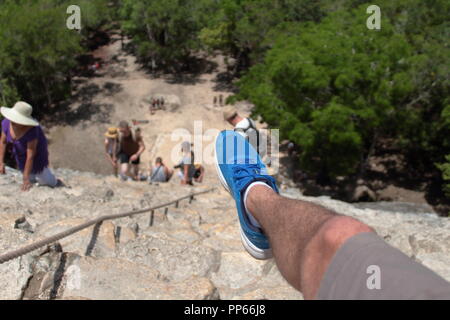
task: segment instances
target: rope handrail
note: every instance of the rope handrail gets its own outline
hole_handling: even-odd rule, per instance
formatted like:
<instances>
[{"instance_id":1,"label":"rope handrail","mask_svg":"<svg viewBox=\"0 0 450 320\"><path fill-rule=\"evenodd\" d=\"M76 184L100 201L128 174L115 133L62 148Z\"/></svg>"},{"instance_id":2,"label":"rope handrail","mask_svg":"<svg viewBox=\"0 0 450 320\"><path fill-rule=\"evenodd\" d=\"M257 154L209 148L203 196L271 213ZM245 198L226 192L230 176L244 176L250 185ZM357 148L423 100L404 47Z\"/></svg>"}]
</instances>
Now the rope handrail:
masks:
<instances>
[{"instance_id":1,"label":"rope handrail","mask_svg":"<svg viewBox=\"0 0 450 320\"><path fill-rule=\"evenodd\" d=\"M190 198L192 200L194 196L210 192L216 188L211 188L211 189L189 194L189 195L178 198L172 201L148 208L121 213L101 216L57 234L35 242L18 249L0 255L0 264L1 264L19 257L47 245L62 239L98 223L108 220L116 219L135 215L144 213L166 207L176 203L177 207L179 201Z\"/></svg>"}]
</instances>

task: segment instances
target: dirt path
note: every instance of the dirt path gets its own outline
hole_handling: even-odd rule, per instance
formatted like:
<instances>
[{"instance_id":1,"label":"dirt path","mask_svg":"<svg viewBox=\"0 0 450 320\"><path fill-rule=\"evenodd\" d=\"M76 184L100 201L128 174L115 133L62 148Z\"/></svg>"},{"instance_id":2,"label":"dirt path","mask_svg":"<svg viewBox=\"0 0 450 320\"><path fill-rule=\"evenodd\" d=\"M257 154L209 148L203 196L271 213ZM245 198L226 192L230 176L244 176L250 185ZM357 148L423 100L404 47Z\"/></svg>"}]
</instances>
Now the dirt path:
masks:
<instances>
[{"instance_id":1,"label":"dirt path","mask_svg":"<svg viewBox=\"0 0 450 320\"><path fill-rule=\"evenodd\" d=\"M111 175L111 169L103 151L103 134L109 126L116 126L120 120L149 120L148 124L139 125L142 130L147 149L141 159L142 166L147 169L150 160L161 155L168 165L173 165L178 154L172 150L179 141L171 141L174 130L182 128L194 133L194 121L202 121L203 132L213 128L220 130L229 127L222 119L222 107L213 105L213 97L223 95L224 99L232 93L221 88L216 79L218 74L225 71L223 57L217 56L210 61L215 67L212 72L180 80L174 79L174 75L167 75L156 78L140 69L134 57L121 50L121 42L113 38L110 44L100 48L93 54L104 59L105 63L95 77L75 79L79 84L77 89L73 94L73 99L68 116L76 115L75 119L64 125L53 126L49 131L51 165L56 168L63 167ZM147 105L142 104L144 99L153 95L164 95L175 102L165 111L157 111L155 115L150 115ZM248 106L242 104L241 109L245 115L248 111Z\"/></svg>"},{"instance_id":2,"label":"dirt path","mask_svg":"<svg viewBox=\"0 0 450 320\"><path fill-rule=\"evenodd\" d=\"M193 135L195 122L201 121L201 130L196 130L197 138L192 138L203 143L203 157L211 156L212 148L208 148L212 141L214 133L211 129L222 130L231 127L222 120L222 107L213 105L213 98L223 94L224 99L231 94L217 80L219 75L225 72L223 57L217 56L209 59L208 64L213 66L210 72L201 73L196 76L184 75L184 79L179 79L180 75L167 75L156 77L141 69L134 56L128 54L122 50L120 40L112 38L110 44L99 48L93 55L104 60L104 64L95 77L74 79L79 84L73 94L73 99L68 112L57 117L58 119L65 118L65 124L52 126L49 133L50 143L50 161L53 168L68 168L111 175L112 171L104 153L103 136L108 127L117 125L120 120L149 120L148 124L140 125L143 133L146 149L141 158L141 167L146 171L156 156L161 156L167 165L172 166L178 163L181 156L176 146L182 142L181 137L173 137L181 128ZM395 201L406 201L414 203L426 203L423 193L390 186L381 195ZM162 94L174 103L165 111L157 111L155 115L150 115L147 105L142 103L147 97ZM249 104L239 104L238 108L243 115L249 115ZM207 173L215 171L214 167L203 160ZM216 174L206 174L206 180L216 179ZM196 151L196 161L201 159ZM202 136L203 140L198 140L198 136Z\"/></svg>"}]
</instances>

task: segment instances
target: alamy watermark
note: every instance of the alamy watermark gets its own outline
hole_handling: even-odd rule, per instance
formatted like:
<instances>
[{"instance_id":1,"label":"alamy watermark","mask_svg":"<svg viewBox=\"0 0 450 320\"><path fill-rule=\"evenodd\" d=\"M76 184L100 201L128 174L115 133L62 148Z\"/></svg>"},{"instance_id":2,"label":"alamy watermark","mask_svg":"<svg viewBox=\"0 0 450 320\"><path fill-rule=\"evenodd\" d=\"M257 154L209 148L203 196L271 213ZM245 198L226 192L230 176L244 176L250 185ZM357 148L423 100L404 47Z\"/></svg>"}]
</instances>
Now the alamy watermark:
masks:
<instances>
[{"instance_id":1,"label":"alamy watermark","mask_svg":"<svg viewBox=\"0 0 450 320\"><path fill-rule=\"evenodd\" d=\"M66 25L69 30L81 30L81 10L79 6L77 5L71 5L67 7L66 13L71 15L66 19Z\"/></svg>"},{"instance_id":2,"label":"alamy watermark","mask_svg":"<svg viewBox=\"0 0 450 320\"><path fill-rule=\"evenodd\" d=\"M72 290L80 290L81 288L81 271L79 267L74 265L72 265L67 269L66 274L67 279L66 284L67 289Z\"/></svg>"},{"instance_id":3,"label":"alamy watermark","mask_svg":"<svg viewBox=\"0 0 450 320\"><path fill-rule=\"evenodd\" d=\"M194 121L192 134L188 129L180 128L173 130L170 136L170 144L176 143L171 149L170 159L174 163L179 162L183 142L188 142L191 146L195 158L194 162L208 165L221 164L236 164L255 163L258 156L266 166L270 168L270 173L274 174L278 173L279 167L279 129L259 129L250 133L237 133L242 135L244 139L236 139L232 131L226 131L226 133L221 135L223 139L216 149L216 139L219 135L221 130L214 128L210 128L203 131L203 121ZM244 142L245 138L248 143Z\"/></svg>"},{"instance_id":4,"label":"alamy watermark","mask_svg":"<svg viewBox=\"0 0 450 320\"><path fill-rule=\"evenodd\" d=\"M375 5L371 5L366 9L366 13L371 15L367 18L366 25L369 30L380 30L381 28L381 10L379 6Z\"/></svg>"},{"instance_id":5,"label":"alamy watermark","mask_svg":"<svg viewBox=\"0 0 450 320\"><path fill-rule=\"evenodd\" d=\"M371 275L367 278L366 285L369 290L380 290L381 288L381 268L377 265L371 265L367 267L366 272L366 273Z\"/></svg>"}]
</instances>

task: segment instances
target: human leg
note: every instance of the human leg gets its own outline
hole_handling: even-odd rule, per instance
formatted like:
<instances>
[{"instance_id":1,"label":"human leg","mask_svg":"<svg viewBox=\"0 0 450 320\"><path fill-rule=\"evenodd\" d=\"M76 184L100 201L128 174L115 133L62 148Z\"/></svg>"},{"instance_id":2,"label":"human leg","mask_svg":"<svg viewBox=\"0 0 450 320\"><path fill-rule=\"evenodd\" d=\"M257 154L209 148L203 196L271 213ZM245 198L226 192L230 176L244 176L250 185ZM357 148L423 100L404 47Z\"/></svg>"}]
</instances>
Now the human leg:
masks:
<instances>
[{"instance_id":1,"label":"human leg","mask_svg":"<svg viewBox=\"0 0 450 320\"><path fill-rule=\"evenodd\" d=\"M117 158L116 160L112 153L108 153L108 159L111 165L115 176L117 176L118 172L118 167Z\"/></svg>"},{"instance_id":2,"label":"human leg","mask_svg":"<svg viewBox=\"0 0 450 320\"><path fill-rule=\"evenodd\" d=\"M31 175L30 180L34 182L35 181L41 185L46 186L54 187L58 184L58 180L49 168L44 168L44 169L41 173Z\"/></svg>"},{"instance_id":3,"label":"human leg","mask_svg":"<svg viewBox=\"0 0 450 320\"><path fill-rule=\"evenodd\" d=\"M267 174L267 169L254 148L238 133L231 131L223 131L216 140L216 168L221 182L234 198L237 206L243 245L252 256L258 259L266 259L274 256L281 273L288 281L292 285L299 290L308 298L313 298L317 291L322 277L331 259L342 243L348 238L361 232L372 232L370 228L356 220L342 216L315 204L287 199L278 195L278 189L274 179ZM262 183L264 186L252 185L256 182Z\"/></svg>"},{"instance_id":4,"label":"human leg","mask_svg":"<svg viewBox=\"0 0 450 320\"><path fill-rule=\"evenodd\" d=\"M370 227L355 219L341 215L320 206L303 201L288 199L263 186L254 186L248 193L246 207L268 236L275 260L281 273L292 286L301 291L306 299L320 298L325 299L450 299L450 284L433 272L383 241Z\"/></svg>"},{"instance_id":5,"label":"human leg","mask_svg":"<svg viewBox=\"0 0 450 320\"><path fill-rule=\"evenodd\" d=\"M167 168L166 178L166 182L169 182L172 177L174 173L174 170L170 168Z\"/></svg>"},{"instance_id":6,"label":"human leg","mask_svg":"<svg viewBox=\"0 0 450 320\"><path fill-rule=\"evenodd\" d=\"M118 160L120 164L120 173L119 175L121 180L127 181L130 176L129 169L129 156L123 153L120 153L118 156Z\"/></svg>"},{"instance_id":7,"label":"human leg","mask_svg":"<svg viewBox=\"0 0 450 320\"><path fill-rule=\"evenodd\" d=\"M196 182L201 183L203 180L204 175L205 171L204 167L200 165L198 169L196 170L196 174L194 175L195 179Z\"/></svg>"},{"instance_id":8,"label":"human leg","mask_svg":"<svg viewBox=\"0 0 450 320\"><path fill-rule=\"evenodd\" d=\"M309 202L285 198L279 195L274 179L268 175L264 165L254 149L238 134L229 131L220 133L216 141L216 168L221 182L233 197L236 203L244 246L251 255L259 259L266 259L270 250L281 273L291 285L303 293L305 298L338 299L450 299L450 284L435 273L386 243L370 227L355 219L338 214L321 206Z\"/></svg>"},{"instance_id":9,"label":"human leg","mask_svg":"<svg viewBox=\"0 0 450 320\"><path fill-rule=\"evenodd\" d=\"M136 160L131 162L132 170L132 175L133 179L137 180L138 182L140 179L139 170L140 162L140 158L139 156Z\"/></svg>"},{"instance_id":10,"label":"human leg","mask_svg":"<svg viewBox=\"0 0 450 320\"><path fill-rule=\"evenodd\" d=\"M139 181L139 165L137 164L131 164L132 170L132 176L134 180Z\"/></svg>"},{"instance_id":11,"label":"human leg","mask_svg":"<svg viewBox=\"0 0 450 320\"><path fill-rule=\"evenodd\" d=\"M274 258L281 273L289 283L304 294L305 298L311 299L315 297L324 274L331 260L343 243L356 234L364 232L373 232L371 228L352 218L340 215L325 208L311 203L286 198L279 195L274 191L264 186L255 186L249 192L246 202L246 206L268 236Z\"/></svg>"}]
</instances>

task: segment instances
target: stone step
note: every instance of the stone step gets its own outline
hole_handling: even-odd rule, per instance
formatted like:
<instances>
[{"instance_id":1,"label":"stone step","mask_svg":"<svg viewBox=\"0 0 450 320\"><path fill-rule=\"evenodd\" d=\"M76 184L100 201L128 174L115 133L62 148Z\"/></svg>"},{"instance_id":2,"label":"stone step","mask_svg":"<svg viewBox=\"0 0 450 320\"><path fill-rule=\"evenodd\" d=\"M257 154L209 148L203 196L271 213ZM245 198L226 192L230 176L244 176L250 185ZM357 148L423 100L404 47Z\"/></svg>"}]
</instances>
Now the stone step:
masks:
<instances>
[{"instance_id":1,"label":"stone step","mask_svg":"<svg viewBox=\"0 0 450 320\"><path fill-rule=\"evenodd\" d=\"M193 276L183 281L170 281L153 268L145 265L117 258L105 258L101 259L81 256L71 253L54 253L53 255L39 258L36 263L35 272L24 292L24 299L63 299L67 300L82 299L132 300L141 299L181 299L194 300L217 299L219 294L210 280L204 277Z\"/></svg>"},{"instance_id":2,"label":"stone step","mask_svg":"<svg viewBox=\"0 0 450 320\"><path fill-rule=\"evenodd\" d=\"M52 189L44 187L35 187L27 194L20 193L21 175L8 168L8 175L0 175L0 252L5 252L54 234L99 216L151 207L191 193L216 187L214 191L196 197L190 204L188 200L180 201L178 205L154 211L153 220L150 213L103 222L64 239L48 248L42 248L22 257L0 265L0 299L251 299L302 299L302 295L282 278L273 260L263 261L254 260L244 249L240 241L239 224L233 198L213 179L194 187L182 186L175 181L166 184L152 185L142 182L121 182L116 178L62 169L57 169L57 175L63 179L67 187ZM350 204L324 197L305 197L297 189L285 188L281 193L291 198L314 202L346 215L352 216L372 226L388 242L450 281L450 220L430 214L408 214L356 207Z\"/></svg>"}]
</instances>

